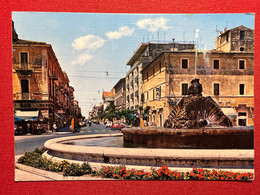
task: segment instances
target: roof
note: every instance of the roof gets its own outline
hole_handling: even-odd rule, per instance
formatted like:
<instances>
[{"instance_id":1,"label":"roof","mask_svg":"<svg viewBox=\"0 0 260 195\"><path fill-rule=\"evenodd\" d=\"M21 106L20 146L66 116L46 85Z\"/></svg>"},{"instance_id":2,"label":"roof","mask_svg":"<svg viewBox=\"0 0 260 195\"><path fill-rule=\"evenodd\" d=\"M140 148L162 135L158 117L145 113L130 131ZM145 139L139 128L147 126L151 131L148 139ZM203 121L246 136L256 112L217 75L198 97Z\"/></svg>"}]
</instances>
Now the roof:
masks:
<instances>
[{"instance_id":1,"label":"roof","mask_svg":"<svg viewBox=\"0 0 260 195\"><path fill-rule=\"evenodd\" d=\"M125 77L123 78L122 78L115 84L113 88L115 88L121 83L125 81Z\"/></svg>"},{"instance_id":2,"label":"roof","mask_svg":"<svg viewBox=\"0 0 260 195\"><path fill-rule=\"evenodd\" d=\"M129 59L126 63L126 65L128 65L132 66L133 64L140 56L144 51L148 45L148 43L141 43Z\"/></svg>"},{"instance_id":3,"label":"roof","mask_svg":"<svg viewBox=\"0 0 260 195\"><path fill-rule=\"evenodd\" d=\"M106 92L104 91L102 95L102 99L110 97L113 97L114 95L112 91L108 92Z\"/></svg>"},{"instance_id":4,"label":"roof","mask_svg":"<svg viewBox=\"0 0 260 195\"><path fill-rule=\"evenodd\" d=\"M31 41L29 40L17 39L19 40L13 41L13 44L30 44L43 45L47 45L46 42Z\"/></svg>"},{"instance_id":5,"label":"roof","mask_svg":"<svg viewBox=\"0 0 260 195\"><path fill-rule=\"evenodd\" d=\"M254 31L254 29L249 28L242 25L235 27L231 29L226 30L228 31L223 32L223 34L220 34L218 37L222 36L229 32L230 31L232 31L238 28L244 27L242 28L248 29Z\"/></svg>"}]
</instances>

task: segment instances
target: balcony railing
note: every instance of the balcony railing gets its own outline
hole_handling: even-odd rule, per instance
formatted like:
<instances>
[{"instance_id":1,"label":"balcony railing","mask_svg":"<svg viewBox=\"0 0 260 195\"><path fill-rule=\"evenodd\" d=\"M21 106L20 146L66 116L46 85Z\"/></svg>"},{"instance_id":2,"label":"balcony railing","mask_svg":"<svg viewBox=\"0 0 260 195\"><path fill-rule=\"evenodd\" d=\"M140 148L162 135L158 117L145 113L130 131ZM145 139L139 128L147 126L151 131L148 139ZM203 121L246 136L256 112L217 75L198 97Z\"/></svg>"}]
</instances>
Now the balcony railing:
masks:
<instances>
[{"instance_id":1,"label":"balcony railing","mask_svg":"<svg viewBox=\"0 0 260 195\"><path fill-rule=\"evenodd\" d=\"M54 73L51 73L49 77L50 77L50 79L54 80L58 80L58 76L57 72L52 72Z\"/></svg>"},{"instance_id":2,"label":"balcony railing","mask_svg":"<svg viewBox=\"0 0 260 195\"><path fill-rule=\"evenodd\" d=\"M14 93L13 96L13 100L47 100L49 99L49 95L48 94L36 93Z\"/></svg>"},{"instance_id":3,"label":"balcony railing","mask_svg":"<svg viewBox=\"0 0 260 195\"><path fill-rule=\"evenodd\" d=\"M32 64L24 63L20 63L18 64L13 64L13 67L18 74L25 75L31 75L33 71Z\"/></svg>"}]
</instances>

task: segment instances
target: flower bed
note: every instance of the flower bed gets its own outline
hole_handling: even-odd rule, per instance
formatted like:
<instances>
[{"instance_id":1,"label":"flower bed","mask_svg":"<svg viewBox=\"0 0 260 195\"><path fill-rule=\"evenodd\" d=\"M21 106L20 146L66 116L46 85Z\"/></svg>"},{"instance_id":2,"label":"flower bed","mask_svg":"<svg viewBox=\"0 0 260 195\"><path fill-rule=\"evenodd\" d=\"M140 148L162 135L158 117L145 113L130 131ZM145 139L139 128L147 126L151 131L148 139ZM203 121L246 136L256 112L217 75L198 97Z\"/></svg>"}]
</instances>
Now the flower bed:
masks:
<instances>
[{"instance_id":1,"label":"flower bed","mask_svg":"<svg viewBox=\"0 0 260 195\"><path fill-rule=\"evenodd\" d=\"M69 163L68 161L63 161L59 163L50 160L42 157L44 149L38 149L38 148L31 152L26 152L23 156L18 159L18 163L24 164L33 167L55 172L62 172L64 176L81 176L87 174L96 175L105 178L111 178L123 180L221 180L252 181L254 177L253 173L244 173L225 171L219 170L221 171L203 169L199 168L195 168L191 171L185 172L171 171L168 167L163 165L161 168L151 168L150 171L139 170L133 169L127 170L125 166L103 166L100 170L94 171L86 162L81 165L73 163Z\"/></svg>"},{"instance_id":2,"label":"flower bed","mask_svg":"<svg viewBox=\"0 0 260 195\"><path fill-rule=\"evenodd\" d=\"M113 167L109 166L104 166L99 172L103 177L108 178L120 179L133 180L231 180L248 181L253 180L253 174L251 173L241 173L225 171L217 171L213 169L212 171L205 169L198 168L193 168L193 170L189 172L184 172L172 171L166 166L162 166L161 168L157 169L153 168L148 172L146 172L142 170L134 170L136 169L127 170L125 166L117 166Z\"/></svg>"}]
</instances>

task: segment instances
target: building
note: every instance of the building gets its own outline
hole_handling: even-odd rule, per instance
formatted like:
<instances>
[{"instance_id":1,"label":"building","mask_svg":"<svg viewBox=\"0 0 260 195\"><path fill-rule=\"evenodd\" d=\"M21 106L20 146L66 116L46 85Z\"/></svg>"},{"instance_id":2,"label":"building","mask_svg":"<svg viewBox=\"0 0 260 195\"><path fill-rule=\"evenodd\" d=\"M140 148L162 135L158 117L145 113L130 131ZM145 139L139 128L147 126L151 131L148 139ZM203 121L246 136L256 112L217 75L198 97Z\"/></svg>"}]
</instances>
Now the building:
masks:
<instances>
[{"instance_id":1,"label":"building","mask_svg":"<svg viewBox=\"0 0 260 195\"><path fill-rule=\"evenodd\" d=\"M104 112L107 107L108 105L109 107L110 103L114 103L114 95L113 91L107 92L104 91L102 95L103 102L103 106Z\"/></svg>"},{"instance_id":2,"label":"building","mask_svg":"<svg viewBox=\"0 0 260 195\"><path fill-rule=\"evenodd\" d=\"M117 82L113 88L115 92L114 99L114 103L116 111L117 110L121 110L125 109L125 78L120 79L118 82Z\"/></svg>"},{"instance_id":3,"label":"building","mask_svg":"<svg viewBox=\"0 0 260 195\"><path fill-rule=\"evenodd\" d=\"M185 51L162 52L159 56L142 69L143 95L143 107L150 106L150 121L154 122L159 126L163 126L164 122L167 118L171 110L171 107L183 97L187 95L188 88L192 79L198 78L203 87L203 96L211 96L220 106L225 114L230 117L234 125L243 126L254 126L254 52L251 50L254 46L246 47L242 51L238 48L241 47L240 39L237 39L238 43L232 43L232 45L238 45L236 49L231 49L230 51L216 50L195 53L197 52L193 50ZM240 27L225 31L232 36L233 30L237 31ZM245 26L242 30L248 29Z\"/></svg>"},{"instance_id":4,"label":"building","mask_svg":"<svg viewBox=\"0 0 260 195\"><path fill-rule=\"evenodd\" d=\"M45 124L45 129L51 129L54 122L56 123L58 127L63 127L67 124L68 125L73 115L74 104L73 106L74 94L73 96L74 89L69 84L69 79L66 73L62 69L54 52L51 45L44 42L31 41L19 39L17 34L14 30L14 24L13 26L13 41L12 39L13 53L12 59L13 67L12 69L13 73L13 94L14 112L16 120L27 121L31 123L29 132L32 132L36 122L38 123Z\"/></svg>"},{"instance_id":5,"label":"building","mask_svg":"<svg viewBox=\"0 0 260 195\"><path fill-rule=\"evenodd\" d=\"M157 42L141 43L127 62L126 65L129 65L130 67L129 71L126 74L126 80L125 78L126 86L126 109L129 109L133 111L138 111L139 107L139 106L143 106L141 100L141 95L143 90L142 85L142 75L141 70L145 67L163 52L170 51L177 51L193 49L195 45L193 43L187 44L189 43L178 43L174 41L174 38L172 42Z\"/></svg>"},{"instance_id":6,"label":"building","mask_svg":"<svg viewBox=\"0 0 260 195\"><path fill-rule=\"evenodd\" d=\"M226 27L223 33L223 31L220 32L220 36L217 37L215 43L216 47L215 45L217 51L232 52L236 51L239 52L253 52L254 50L254 30L241 25L241 26L236 27L229 30Z\"/></svg>"}]
</instances>

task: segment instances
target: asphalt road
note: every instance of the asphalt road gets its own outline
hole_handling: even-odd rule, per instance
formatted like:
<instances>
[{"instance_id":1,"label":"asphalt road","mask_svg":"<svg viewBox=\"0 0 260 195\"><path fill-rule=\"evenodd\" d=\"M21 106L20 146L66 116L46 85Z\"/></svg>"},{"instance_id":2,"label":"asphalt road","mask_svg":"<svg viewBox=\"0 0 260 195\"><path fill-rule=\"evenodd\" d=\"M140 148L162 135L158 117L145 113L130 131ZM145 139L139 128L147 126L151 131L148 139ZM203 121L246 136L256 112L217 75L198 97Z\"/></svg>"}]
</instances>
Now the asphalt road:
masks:
<instances>
[{"instance_id":1,"label":"asphalt road","mask_svg":"<svg viewBox=\"0 0 260 195\"><path fill-rule=\"evenodd\" d=\"M90 127L89 126L85 127L82 127L79 133L63 132L58 132L55 134L49 134L35 135L31 135L15 136L15 155L20 155L27 151L31 151L38 147L38 148L42 148L47 140L60 137L71 136L83 135L98 134L109 134L121 132L119 131L112 130L109 128L107 128L102 124L98 125L94 124Z\"/></svg>"}]
</instances>

